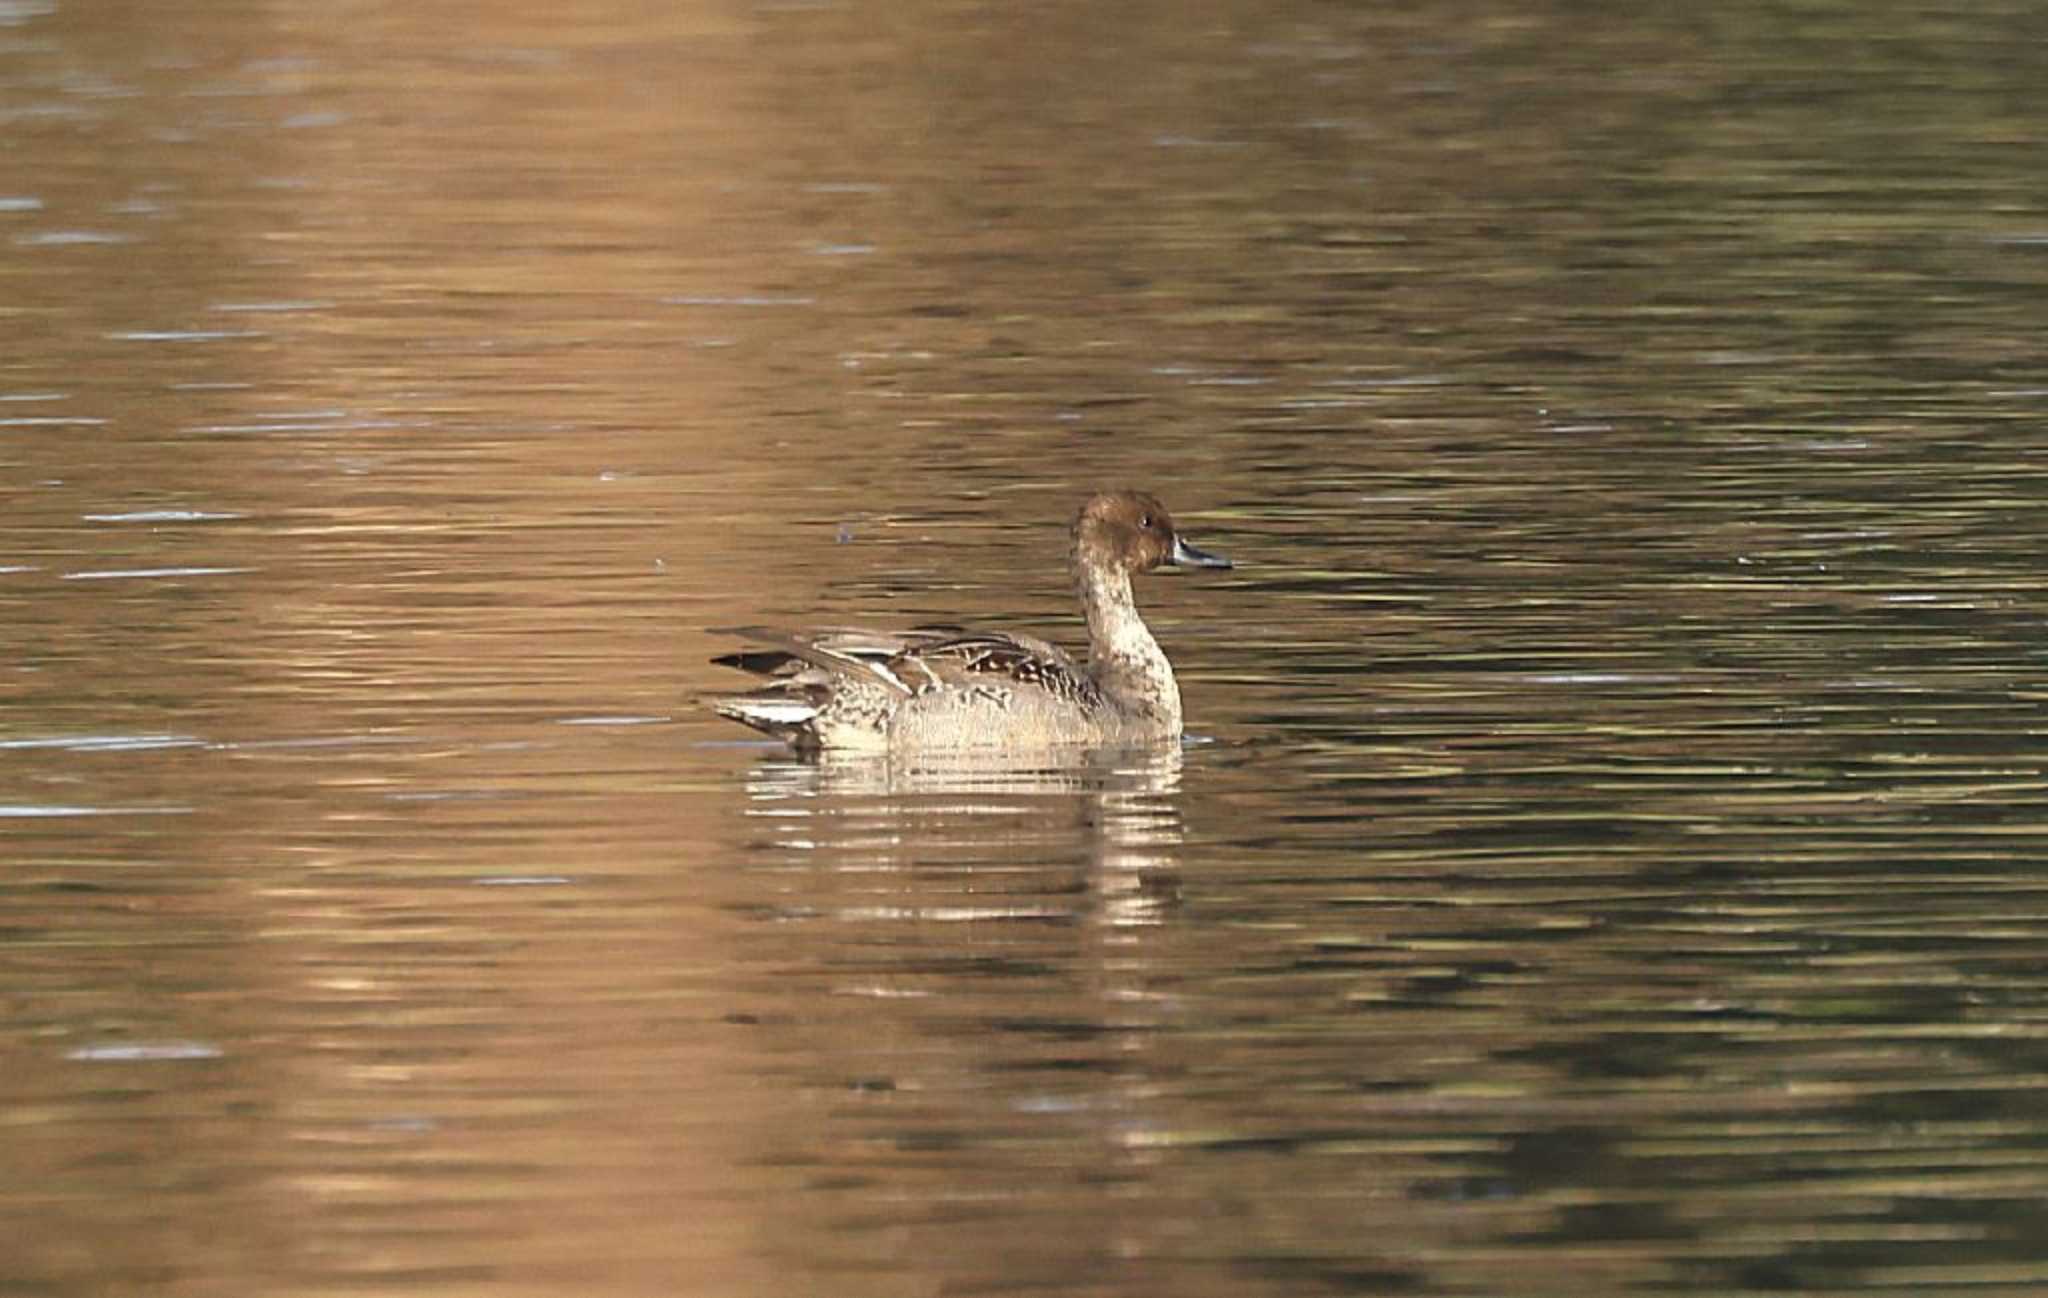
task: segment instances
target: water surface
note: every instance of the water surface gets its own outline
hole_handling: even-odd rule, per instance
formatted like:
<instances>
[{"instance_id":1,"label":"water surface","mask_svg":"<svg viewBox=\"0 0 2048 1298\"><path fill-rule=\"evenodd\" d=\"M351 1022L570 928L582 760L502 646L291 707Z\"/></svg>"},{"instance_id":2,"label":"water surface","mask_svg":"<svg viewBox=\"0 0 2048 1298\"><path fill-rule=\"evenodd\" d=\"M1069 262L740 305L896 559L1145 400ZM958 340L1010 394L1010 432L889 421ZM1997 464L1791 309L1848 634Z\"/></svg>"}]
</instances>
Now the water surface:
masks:
<instances>
[{"instance_id":1,"label":"water surface","mask_svg":"<svg viewBox=\"0 0 2048 1298\"><path fill-rule=\"evenodd\" d=\"M10 342L0 366L0 611L6 690L0 720L0 1289L27 1294L1447 1294L2040 1292L2048 1282L2042 633L2048 244L2042 20L2027 6L1774 7L1597 18L1577 6L1051 5L394 6L0 6L0 250ZM1087 489L1126 482L1156 490L1236 571L1146 582L1140 598L1181 671L1194 739L1184 750L1065 763L799 762L703 712L721 624L972 620L1076 642L1063 529Z\"/></svg>"}]
</instances>

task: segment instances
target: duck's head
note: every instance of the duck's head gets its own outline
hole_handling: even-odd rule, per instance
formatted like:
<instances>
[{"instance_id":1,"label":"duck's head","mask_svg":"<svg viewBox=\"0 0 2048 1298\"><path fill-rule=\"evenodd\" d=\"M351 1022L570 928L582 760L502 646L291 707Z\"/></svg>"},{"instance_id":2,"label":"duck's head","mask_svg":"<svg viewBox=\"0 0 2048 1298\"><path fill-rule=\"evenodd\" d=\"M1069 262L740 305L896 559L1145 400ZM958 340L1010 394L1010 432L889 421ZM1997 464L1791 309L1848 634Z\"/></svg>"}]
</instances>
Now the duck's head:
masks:
<instances>
[{"instance_id":1,"label":"duck's head","mask_svg":"<svg viewBox=\"0 0 2048 1298\"><path fill-rule=\"evenodd\" d=\"M1073 528L1077 558L1084 566L1118 568L1131 574L1165 567L1232 568L1230 560L1195 549L1178 536L1172 517L1156 496L1131 489L1097 493L1082 506Z\"/></svg>"}]
</instances>

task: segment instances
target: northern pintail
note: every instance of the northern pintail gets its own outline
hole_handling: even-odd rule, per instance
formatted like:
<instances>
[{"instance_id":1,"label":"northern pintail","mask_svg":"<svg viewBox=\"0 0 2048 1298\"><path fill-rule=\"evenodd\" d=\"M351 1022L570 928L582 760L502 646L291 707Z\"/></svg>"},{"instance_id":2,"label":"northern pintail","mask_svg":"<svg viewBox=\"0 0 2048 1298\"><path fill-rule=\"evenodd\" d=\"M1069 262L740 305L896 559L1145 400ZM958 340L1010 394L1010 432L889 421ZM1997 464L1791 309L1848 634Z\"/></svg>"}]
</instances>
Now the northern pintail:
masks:
<instances>
[{"instance_id":1,"label":"northern pintail","mask_svg":"<svg viewBox=\"0 0 2048 1298\"><path fill-rule=\"evenodd\" d=\"M1133 746L1177 739L1182 731L1182 701L1171 665L1133 603L1131 576L1162 567L1231 568L1228 560L1196 550L1179 537L1167 509L1151 494L1126 490L1095 494L1082 506L1073 525L1072 566L1089 633L1089 658L1084 666L1050 643L1029 636L942 627L895 633L851 628L798 634L759 626L723 630L767 647L729 653L711 661L769 678L755 691L709 699L716 712L786 741L802 753L825 749L1026 751L1060 745Z\"/></svg>"}]
</instances>

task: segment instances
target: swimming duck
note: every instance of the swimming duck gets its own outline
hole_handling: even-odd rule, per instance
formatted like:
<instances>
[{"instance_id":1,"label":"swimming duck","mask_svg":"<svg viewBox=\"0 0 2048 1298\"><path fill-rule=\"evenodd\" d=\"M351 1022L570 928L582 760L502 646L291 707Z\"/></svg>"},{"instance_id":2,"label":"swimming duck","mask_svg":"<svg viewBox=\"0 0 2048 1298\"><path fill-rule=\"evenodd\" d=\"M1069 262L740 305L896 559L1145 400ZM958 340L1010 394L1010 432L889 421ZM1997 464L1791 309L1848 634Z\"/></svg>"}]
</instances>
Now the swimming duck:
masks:
<instances>
[{"instance_id":1,"label":"swimming duck","mask_svg":"<svg viewBox=\"0 0 2048 1298\"><path fill-rule=\"evenodd\" d=\"M768 679L760 689L708 700L717 713L784 740L801 753L829 750L924 751L928 750L1029 751L1064 745L1137 746L1177 740L1183 730L1181 697L1171 664L1135 608L1130 577L1162 567L1228 569L1232 563L1186 544L1160 500L1147 493L1121 489L1094 494L1080 509L1072 529L1072 567L1089 634L1088 661L1081 665L1051 643L1024 635L939 627L897 632L842 628L802 634L757 626L722 630L760 645L711 659Z\"/></svg>"}]
</instances>

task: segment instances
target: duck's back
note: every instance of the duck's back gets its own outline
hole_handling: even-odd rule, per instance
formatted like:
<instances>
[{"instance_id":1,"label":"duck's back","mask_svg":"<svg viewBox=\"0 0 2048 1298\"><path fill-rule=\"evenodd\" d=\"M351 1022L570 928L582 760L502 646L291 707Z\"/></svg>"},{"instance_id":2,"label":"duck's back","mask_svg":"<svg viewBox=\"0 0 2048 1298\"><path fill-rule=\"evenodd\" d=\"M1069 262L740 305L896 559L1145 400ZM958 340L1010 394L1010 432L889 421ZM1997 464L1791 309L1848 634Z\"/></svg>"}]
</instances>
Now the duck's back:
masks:
<instances>
[{"instance_id":1,"label":"duck's back","mask_svg":"<svg viewBox=\"0 0 2048 1298\"><path fill-rule=\"evenodd\" d=\"M768 678L768 684L750 693L711 700L719 713L807 749L932 749L1021 751L1064 744L1103 744L1154 737L1107 698L1092 677L1057 647L1034 637L947 627L893 633L843 627L801 636L765 628L739 628L733 631L767 647L725 655L715 661Z\"/></svg>"}]
</instances>

